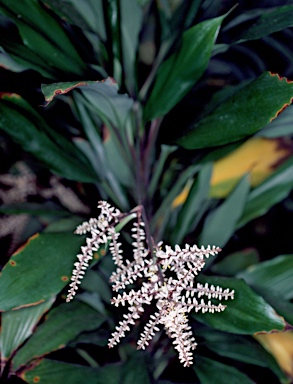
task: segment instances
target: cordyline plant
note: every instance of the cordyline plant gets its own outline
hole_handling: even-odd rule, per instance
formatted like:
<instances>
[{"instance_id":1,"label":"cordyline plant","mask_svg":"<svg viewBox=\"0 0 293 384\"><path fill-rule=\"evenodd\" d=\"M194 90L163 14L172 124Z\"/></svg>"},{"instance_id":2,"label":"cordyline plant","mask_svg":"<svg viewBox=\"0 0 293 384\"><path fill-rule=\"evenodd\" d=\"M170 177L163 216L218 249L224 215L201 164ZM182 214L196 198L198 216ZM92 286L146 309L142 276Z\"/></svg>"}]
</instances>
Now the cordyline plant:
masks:
<instances>
[{"instance_id":1,"label":"cordyline plant","mask_svg":"<svg viewBox=\"0 0 293 384\"><path fill-rule=\"evenodd\" d=\"M177 244L174 250L168 246L163 250L160 243L156 245L150 234L146 245L145 223L142 219L142 207L135 208L137 220L132 227L133 249L133 260L123 259L121 244L118 240L120 233L115 231L115 226L126 216L105 201L101 201L98 206L102 211L97 220L93 219L78 226L75 232L79 234L91 233L91 238L87 238L87 245L81 248L82 253L77 256L78 260L75 265L68 295L67 302L71 300L75 294L88 266L94 251L98 251L101 245L110 243L109 249L117 268L110 278L115 293L142 278L141 288L132 289L127 293L120 294L111 300L115 306L129 304L129 312L119 324L108 343L110 348L116 345L135 322L144 311L143 305L149 305L155 299L157 311L151 315L149 320L141 334L138 344L138 349L145 349L156 332L160 330L159 325L163 325L169 337L173 339L173 343L179 354L180 362L189 367L193 361L192 350L196 349L196 343L189 325L187 315L191 310L214 313L223 311L227 307L221 304L215 305L211 303L210 298L225 299L234 298L234 291L216 286L203 285L199 283L195 284L194 279L203 268L205 264L204 258L218 253L221 249L215 246L207 248L187 245L182 250ZM210 300L206 303L201 297L205 296Z\"/></svg>"},{"instance_id":2,"label":"cordyline plant","mask_svg":"<svg viewBox=\"0 0 293 384\"><path fill-rule=\"evenodd\" d=\"M243 2L213 0L65 0L0 0L0 78L5 85L0 90L1 168L12 138L21 149L18 160L5 168L0 178L1 218L0 236L10 236L16 223L12 246L22 245L10 258L1 259L0 290L1 327L0 334L0 383L13 383L14 378L29 383L79 384L99 382L157 384L189 382L197 383L234 382L249 384L266 382L287 384L293 376L292 364L285 364L273 350L281 348L288 355L281 338L291 339L293 286L293 257L278 244L276 254L261 253L261 263L254 243L239 230L286 198L292 189L293 161L289 138L293 131L293 87L292 52L286 41L292 41L292 5L275 6L275 1L259 1L253 11ZM132 339L138 333L137 348L145 351L134 351ZM64 292L70 283L67 304ZM115 330L113 318L121 318Z\"/></svg>"}]
</instances>

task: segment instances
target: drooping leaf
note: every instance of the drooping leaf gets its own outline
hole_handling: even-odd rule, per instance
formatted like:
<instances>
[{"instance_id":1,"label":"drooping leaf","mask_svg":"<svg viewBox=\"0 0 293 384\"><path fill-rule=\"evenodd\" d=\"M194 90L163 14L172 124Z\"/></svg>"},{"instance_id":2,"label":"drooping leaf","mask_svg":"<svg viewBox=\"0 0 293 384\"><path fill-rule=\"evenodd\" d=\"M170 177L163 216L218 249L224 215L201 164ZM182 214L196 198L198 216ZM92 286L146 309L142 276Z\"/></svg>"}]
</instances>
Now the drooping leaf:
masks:
<instances>
[{"instance_id":1,"label":"drooping leaf","mask_svg":"<svg viewBox=\"0 0 293 384\"><path fill-rule=\"evenodd\" d=\"M50 299L60 292L69 281L75 258L83 241L82 237L67 233L55 234L48 233L44 234L37 234L31 237L25 245L15 252L1 272L0 277L0 311L4 311L38 304Z\"/></svg>"},{"instance_id":2,"label":"drooping leaf","mask_svg":"<svg viewBox=\"0 0 293 384\"><path fill-rule=\"evenodd\" d=\"M178 144L188 149L194 149L222 145L239 140L258 131L272 121L285 106L290 104L293 93L293 84L285 79L282 79L278 76L266 72L241 89L217 107L208 115L204 117L193 126L191 130L178 140Z\"/></svg>"},{"instance_id":3,"label":"drooping leaf","mask_svg":"<svg viewBox=\"0 0 293 384\"><path fill-rule=\"evenodd\" d=\"M9 18L14 21L17 26L25 46L42 58L46 61L48 66L51 66L73 74L80 75L85 71L86 67L84 63L62 27L41 5L37 0L24 0L21 2L11 2L11 0L2 0L0 4L0 12L4 13ZM54 34L49 32L54 30Z\"/></svg>"},{"instance_id":4,"label":"drooping leaf","mask_svg":"<svg viewBox=\"0 0 293 384\"><path fill-rule=\"evenodd\" d=\"M1 332L0 336L1 342L1 355L5 360L9 358L14 351L32 334L35 326L38 322L43 314L50 308L54 301L54 298L52 298L47 301L35 306L24 308L17 310L4 312L1 316Z\"/></svg>"},{"instance_id":5,"label":"drooping leaf","mask_svg":"<svg viewBox=\"0 0 293 384\"><path fill-rule=\"evenodd\" d=\"M51 352L65 347L70 341L75 339L81 332L88 331L98 328L105 320L105 317L100 315L98 312L86 304L77 301L74 302L62 304L50 311L46 319L37 329L29 339L17 352L13 359L13 370L15 371L22 366L28 365L29 362L39 359Z\"/></svg>"},{"instance_id":6,"label":"drooping leaf","mask_svg":"<svg viewBox=\"0 0 293 384\"><path fill-rule=\"evenodd\" d=\"M164 115L170 111L187 93L203 74L208 64L214 43L216 38L221 24L225 16L215 18L204 21L190 28L183 34L181 47L178 52L169 57L159 68L153 89L148 99L144 112L144 119L147 121Z\"/></svg>"},{"instance_id":7,"label":"drooping leaf","mask_svg":"<svg viewBox=\"0 0 293 384\"><path fill-rule=\"evenodd\" d=\"M237 43L244 41L258 39L269 35L275 32L280 31L286 28L293 26L293 5L285 5L283 6L279 6L267 12L262 14L258 20L250 27L245 30L237 39Z\"/></svg>"},{"instance_id":8,"label":"drooping leaf","mask_svg":"<svg viewBox=\"0 0 293 384\"><path fill-rule=\"evenodd\" d=\"M227 384L233 378L234 383L241 384L253 384L254 382L246 375L232 366L227 365L211 359L201 356L196 356L195 363L193 367L199 379L201 384L212 384L210 383Z\"/></svg>"},{"instance_id":9,"label":"drooping leaf","mask_svg":"<svg viewBox=\"0 0 293 384\"><path fill-rule=\"evenodd\" d=\"M282 331L287 327L283 317L279 316L276 312L262 297L258 295L242 280L230 278L205 276L204 278L202 275L197 278L201 283L206 282L215 286L219 286L236 290L234 300L229 300L223 304L227 305L227 307L223 312L215 314L206 313L194 315L196 319L217 329L227 332L238 334L251 335L257 333L265 332Z\"/></svg>"},{"instance_id":10,"label":"drooping leaf","mask_svg":"<svg viewBox=\"0 0 293 384\"><path fill-rule=\"evenodd\" d=\"M56 131L52 130L35 110L22 98L18 95L9 93L2 93L0 101L0 129L5 131L9 135L26 151L31 153L41 160L55 172L62 176L72 180L87 182L95 182L96 178L94 173L84 157L70 141Z\"/></svg>"},{"instance_id":11,"label":"drooping leaf","mask_svg":"<svg viewBox=\"0 0 293 384\"><path fill-rule=\"evenodd\" d=\"M225 201L217 208L209 213L204 223L204 226L200 238L199 243L205 245L205 246L212 243L222 247L224 246L234 232L238 221L242 214L249 191L250 187L247 177L244 177Z\"/></svg>"},{"instance_id":12,"label":"drooping leaf","mask_svg":"<svg viewBox=\"0 0 293 384\"><path fill-rule=\"evenodd\" d=\"M22 373L20 377L25 380L29 384L34 384L38 382L45 384L63 384L67 382L71 384L82 384L85 379L87 384L116 384L119 382L121 367L115 364L110 364L102 368L97 369L79 365L70 364L54 360L44 359L40 364Z\"/></svg>"},{"instance_id":13,"label":"drooping leaf","mask_svg":"<svg viewBox=\"0 0 293 384\"><path fill-rule=\"evenodd\" d=\"M237 277L243 278L246 282L248 284L253 287L258 287L264 290L274 293L285 300L289 300L293 298L293 281L292 277L293 263L293 255L284 255L273 258L274 259L253 265L246 270L239 273Z\"/></svg>"}]
</instances>

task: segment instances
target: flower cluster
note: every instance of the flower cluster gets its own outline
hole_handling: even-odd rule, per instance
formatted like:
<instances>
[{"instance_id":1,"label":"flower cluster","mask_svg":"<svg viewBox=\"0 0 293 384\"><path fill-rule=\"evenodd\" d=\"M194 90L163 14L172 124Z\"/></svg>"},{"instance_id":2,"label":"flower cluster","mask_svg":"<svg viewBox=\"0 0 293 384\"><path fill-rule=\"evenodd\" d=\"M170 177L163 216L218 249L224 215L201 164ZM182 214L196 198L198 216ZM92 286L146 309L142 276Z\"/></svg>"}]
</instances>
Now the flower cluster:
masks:
<instances>
[{"instance_id":1,"label":"flower cluster","mask_svg":"<svg viewBox=\"0 0 293 384\"><path fill-rule=\"evenodd\" d=\"M127 285L139 281L139 287L119 294L111 300L115 306L128 304L129 311L119 323L108 342L109 347L114 347L142 314L145 310L145 306L155 302L156 310L150 317L141 334L137 344L139 349L145 349L158 330L163 326L167 334L173 341L174 348L178 351L180 362L185 366L190 366L193 361L193 351L197 346L188 322L187 314L192 310L213 313L222 311L227 307L220 303L215 305L210 299L226 300L234 298L234 291L216 286L203 285L195 282L195 278L205 265L205 258L218 253L221 249L215 246L205 248L187 245L181 249L177 244L173 250L169 245L163 249L160 244L150 244L146 240L145 225L141 218L141 212L137 210L137 220L132 227L133 249L133 260L124 259L121 248L121 243L117 242L119 235L115 230L115 226L121 217L121 213L105 202L100 202L101 214L98 219L92 219L77 228L76 233L91 232L91 238L87 238L87 245L81 248L81 254L77 256L79 260L75 265L67 301L71 300L75 293L93 252L98 249L101 244L111 243L110 249L114 262L117 266L110 279L113 291L118 292L125 289Z\"/></svg>"}]
</instances>

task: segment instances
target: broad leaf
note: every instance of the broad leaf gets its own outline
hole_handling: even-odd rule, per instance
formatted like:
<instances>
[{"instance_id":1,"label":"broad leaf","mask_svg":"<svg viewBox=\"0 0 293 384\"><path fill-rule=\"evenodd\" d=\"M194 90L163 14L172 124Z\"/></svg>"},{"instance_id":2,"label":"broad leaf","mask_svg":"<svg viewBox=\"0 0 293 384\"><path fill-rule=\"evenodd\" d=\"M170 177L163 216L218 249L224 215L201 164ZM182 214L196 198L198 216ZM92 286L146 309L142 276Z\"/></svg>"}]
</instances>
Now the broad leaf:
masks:
<instances>
[{"instance_id":1,"label":"broad leaf","mask_svg":"<svg viewBox=\"0 0 293 384\"><path fill-rule=\"evenodd\" d=\"M9 261L0 273L0 311L4 311L17 308L35 305L50 299L60 292L69 281L77 253L84 240L82 237L67 233L57 234L45 233L47 234L37 234L31 237L26 244L13 254Z\"/></svg>"},{"instance_id":2,"label":"broad leaf","mask_svg":"<svg viewBox=\"0 0 293 384\"><path fill-rule=\"evenodd\" d=\"M268 368L272 370L278 377L282 383L287 383L287 378L271 355L255 341L251 338L223 333L217 332L206 332L205 337L207 340L204 345L219 355L240 361L246 363Z\"/></svg>"},{"instance_id":3,"label":"broad leaf","mask_svg":"<svg viewBox=\"0 0 293 384\"><path fill-rule=\"evenodd\" d=\"M285 106L290 104L293 93L293 84L288 81L270 73L265 73L241 89L217 107L208 115L204 117L193 126L191 130L178 140L178 144L188 149L195 149L222 145L239 140L258 131L272 121Z\"/></svg>"},{"instance_id":4,"label":"broad leaf","mask_svg":"<svg viewBox=\"0 0 293 384\"><path fill-rule=\"evenodd\" d=\"M121 384L125 384L136 383L139 378L139 384L149 384L153 383L150 373L147 361L148 354L136 350L123 366L121 375L122 377Z\"/></svg>"},{"instance_id":5,"label":"broad leaf","mask_svg":"<svg viewBox=\"0 0 293 384\"><path fill-rule=\"evenodd\" d=\"M246 375L240 371L233 367L205 357L201 356L197 356L193 367L199 379L201 384L212 384L210 383L225 384L231 382L231 378L233 378L233 383L242 384L253 384L254 382Z\"/></svg>"},{"instance_id":6,"label":"broad leaf","mask_svg":"<svg viewBox=\"0 0 293 384\"><path fill-rule=\"evenodd\" d=\"M214 43L216 38L221 24L225 16L221 16L213 19L206 20L198 24L184 32L180 49L160 65L153 89L145 107L144 114L145 121L147 121L164 115L170 111L187 93L196 83L205 71L209 61Z\"/></svg>"},{"instance_id":7,"label":"broad leaf","mask_svg":"<svg viewBox=\"0 0 293 384\"><path fill-rule=\"evenodd\" d=\"M26 151L31 153L51 168L53 172L69 179L85 182L95 182L96 178L94 173L84 157L72 144L72 143L56 131L52 130L41 117L27 102L18 95L9 93L2 93L0 103L0 129L5 131L9 135Z\"/></svg>"},{"instance_id":8,"label":"broad leaf","mask_svg":"<svg viewBox=\"0 0 293 384\"><path fill-rule=\"evenodd\" d=\"M225 201L217 208L209 213L204 223L204 226L200 238L199 243L205 245L205 246L212 243L222 247L226 244L229 239L234 232L238 221L242 214L249 191L250 187L247 177L244 177Z\"/></svg>"},{"instance_id":9,"label":"broad leaf","mask_svg":"<svg viewBox=\"0 0 293 384\"><path fill-rule=\"evenodd\" d=\"M121 369L119 365L111 364L99 369L78 365L70 364L52 360L45 359L39 365L35 366L21 374L20 377L30 384L34 384L38 382L45 384L62 384L66 383L75 384L80 384L86 382L86 384L117 384L119 381Z\"/></svg>"},{"instance_id":10,"label":"broad leaf","mask_svg":"<svg viewBox=\"0 0 293 384\"><path fill-rule=\"evenodd\" d=\"M13 370L16 371L20 367L26 365L30 362L36 360L53 351L64 348L68 343L76 338L81 332L88 331L98 328L105 320L105 317L101 316L98 312L86 304L76 301L70 303L66 303L59 306L50 311L46 319L37 329L29 339L17 352L13 360Z\"/></svg>"},{"instance_id":11,"label":"broad leaf","mask_svg":"<svg viewBox=\"0 0 293 384\"><path fill-rule=\"evenodd\" d=\"M253 248L249 248L233 253L227 256L222 260L211 267L213 273L222 275L227 276L235 276L239 272L240 272L254 264L259 263L259 256L257 250Z\"/></svg>"},{"instance_id":12,"label":"broad leaf","mask_svg":"<svg viewBox=\"0 0 293 384\"><path fill-rule=\"evenodd\" d=\"M1 342L1 355L4 359L8 359L11 355L33 332L35 326L38 322L43 314L50 308L54 301L54 298L53 298L45 302L35 306L24 308L17 310L4 312L1 317L2 326L1 327L1 336L0 334Z\"/></svg>"},{"instance_id":13,"label":"broad leaf","mask_svg":"<svg viewBox=\"0 0 293 384\"><path fill-rule=\"evenodd\" d=\"M243 278L247 283L253 287L258 287L266 291L272 292L280 297L285 300L289 300L293 298L293 280L292 276L293 266L293 255L286 255L282 256L278 256L271 260L254 265L250 267L245 271L238 274L238 277Z\"/></svg>"},{"instance_id":14,"label":"broad leaf","mask_svg":"<svg viewBox=\"0 0 293 384\"><path fill-rule=\"evenodd\" d=\"M206 282L215 286L220 286L224 288L235 289L235 296L234 300L230 300L222 303L228 306L223 312L215 314L208 313L195 315L196 319L217 329L228 332L238 334L244 334L251 335L257 333L266 332L283 331L287 327L283 317L279 316L271 306L260 296L253 292L251 288L242 280L234 279L232 278L199 276L198 279L201 283Z\"/></svg>"}]
</instances>

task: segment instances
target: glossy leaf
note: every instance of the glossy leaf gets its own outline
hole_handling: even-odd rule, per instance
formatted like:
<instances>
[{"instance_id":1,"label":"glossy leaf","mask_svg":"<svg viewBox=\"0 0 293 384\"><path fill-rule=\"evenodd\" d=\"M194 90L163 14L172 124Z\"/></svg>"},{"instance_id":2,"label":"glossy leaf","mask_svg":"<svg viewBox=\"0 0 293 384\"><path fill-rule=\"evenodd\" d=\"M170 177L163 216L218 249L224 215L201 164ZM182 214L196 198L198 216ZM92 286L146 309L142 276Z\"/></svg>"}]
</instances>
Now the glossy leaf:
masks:
<instances>
[{"instance_id":1,"label":"glossy leaf","mask_svg":"<svg viewBox=\"0 0 293 384\"><path fill-rule=\"evenodd\" d=\"M92 182L96 181L95 175L83 156L65 137L50 128L37 112L22 98L19 95L3 93L0 100L0 129L5 131L9 135L26 151L31 153L50 167L52 171L68 179L86 182Z\"/></svg>"},{"instance_id":2,"label":"glossy leaf","mask_svg":"<svg viewBox=\"0 0 293 384\"><path fill-rule=\"evenodd\" d=\"M86 304L76 301L69 303L66 303L59 306L50 311L44 323L41 324L30 338L17 352L13 360L13 370L15 371L21 366L28 365L29 362L36 360L53 351L64 348L70 341L75 339L81 332L93 330L97 328L105 321L105 317L100 315L98 312Z\"/></svg>"},{"instance_id":3,"label":"glossy leaf","mask_svg":"<svg viewBox=\"0 0 293 384\"><path fill-rule=\"evenodd\" d=\"M250 187L247 177L244 177L225 201L217 208L209 213L204 223L204 226L200 238L199 243L204 245L213 244L217 244L217 246L223 247L235 231L236 225L243 212Z\"/></svg>"},{"instance_id":4,"label":"glossy leaf","mask_svg":"<svg viewBox=\"0 0 293 384\"><path fill-rule=\"evenodd\" d=\"M243 278L246 282L248 284L254 287L260 287L261 289L269 291L281 297L285 300L289 300L293 298L293 281L292 277L293 263L293 255L284 255L282 256L278 256L271 260L256 264L250 267L245 271L238 274L238 277Z\"/></svg>"},{"instance_id":5,"label":"glossy leaf","mask_svg":"<svg viewBox=\"0 0 293 384\"><path fill-rule=\"evenodd\" d=\"M7 69L11 71L17 72L21 72L25 70L25 67L22 66L13 60L11 56L8 55L2 47L0 47L0 67ZM1 39L0 42L1 44Z\"/></svg>"},{"instance_id":6,"label":"glossy leaf","mask_svg":"<svg viewBox=\"0 0 293 384\"><path fill-rule=\"evenodd\" d=\"M67 233L57 234L45 233L47 234L37 234L31 237L25 245L15 252L1 272L0 277L0 311L4 311L38 304L50 299L60 292L69 281L77 253L84 240L82 237Z\"/></svg>"},{"instance_id":7,"label":"glossy leaf","mask_svg":"<svg viewBox=\"0 0 293 384\"><path fill-rule=\"evenodd\" d=\"M273 33L284 29L293 26L293 5L285 5L283 6L276 7L268 12L264 13L257 21L253 23L253 25L245 30L243 34L238 37L237 42L251 40L258 39Z\"/></svg>"},{"instance_id":8,"label":"glossy leaf","mask_svg":"<svg viewBox=\"0 0 293 384\"><path fill-rule=\"evenodd\" d=\"M270 73L265 73L244 87L218 106L208 115L204 117L193 126L191 130L178 140L178 144L188 149L195 149L222 145L239 140L258 131L272 121L284 107L290 103L293 96L293 84L288 81Z\"/></svg>"},{"instance_id":9,"label":"glossy leaf","mask_svg":"<svg viewBox=\"0 0 293 384\"><path fill-rule=\"evenodd\" d=\"M224 288L235 289L235 298L224 303L227 307L223 312L215 314L208 313L195 315L196 319L217 329L227 332L238 334L242 334L251 335L257 333L264 332L283 331L286 326L284 319L276 313L274 309L260 296L255 293L243 280L234 279L232 278L199 276L198 279L201 283L206 282L215 286L219 285Z\"/></svg>"},{"instance_id":10,"label":"glossy leaf","mask_svg":"<svg viewBox=\"0 0 293 384\"><path fill-rule=\"evenodd\" d=\"M144 119L147 121L164 115L170 111L187 93L196 83L205 71L209 61L214 43L224 16L206 20L190 28L183 34L181 47L178 52L169 57L159 68L153 89L148 99L144 112Z\"/></svg>"},{"instance_id":11,"label":"glossy leaf","mask_svg":"<svg viewBox=\"0 0 293 384\"><path fill-rule=\"evenodd\" d=\"M40 319L41 316L50 308L54 301L54 298L53 298L40 304L31 307L23 308L17 310L4 312L1 317L1 333L0 337L1 341L1 355L4 359L8 359L11 355L33 332L34 328Z\"/></svg>"},{"instance_id":12,"label":"glossy leaf","mask_svg":"<svg viewBox=\"0 0 293 384\"><path fill-rule=\"evenodd\" d=\"M235 384L253 384L254 382L246 375L240 371L233 367L219 362L202 356L196 356L195 363L193 367L199 379L201 384L209 384L213 383L222 384L226 384L231 381L232 377Z\"/></svg>"},{"instance_id":13,"label":"glossy leaf","mask_svg":"<svg viewBox=\"0 0 293 384\"><path fill-rule=\"evenodd\" d=\"M37 382L44 384L62 384L66 383L75 384L82 384L86 378L86 384L117 384L119 381L121 369L119 365L110 364L102 368L97 369L79 365L70 364L53 360L44 359L40 364L25 372L20 376L29 384L34 384Z\"/></svg>"}]
</instances>

